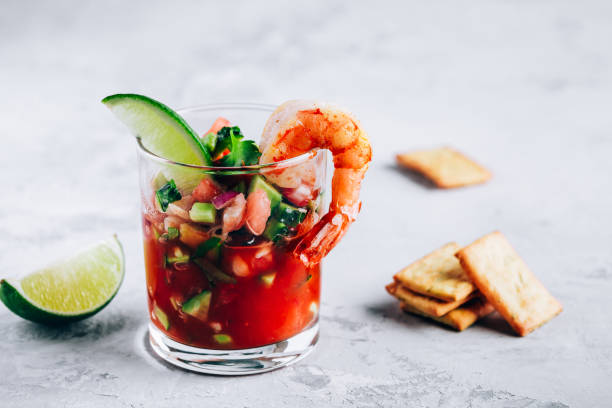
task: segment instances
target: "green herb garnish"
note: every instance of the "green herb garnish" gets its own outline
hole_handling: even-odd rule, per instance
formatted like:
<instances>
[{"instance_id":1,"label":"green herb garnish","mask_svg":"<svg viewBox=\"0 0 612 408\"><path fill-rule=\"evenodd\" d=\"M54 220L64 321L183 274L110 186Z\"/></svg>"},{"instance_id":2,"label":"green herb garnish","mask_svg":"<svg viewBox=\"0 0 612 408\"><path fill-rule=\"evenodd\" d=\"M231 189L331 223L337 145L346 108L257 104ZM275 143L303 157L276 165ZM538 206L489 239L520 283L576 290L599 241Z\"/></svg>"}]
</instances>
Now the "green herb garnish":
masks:
<instances>
[{"instance_id":1,"label":"green herb garnish","mask_svg":"<svg viewBox=\"0 0 612 408\"><path fill-rule=\"evenodd\" d=\"M217 137L212 156L215 161L215 165L225 167L236 167L240 166L253 165L258 163L261 153L253 140L243 140L244 136L238 126L232 127L224 127L217 132Z\"/></svg>"},{"instance_id":2,"label":"green herb garnish","mask_svg":"<svg viewBox=\"0 0 612 408\"><path fill-rule=\"evenodd\" d=\"M156 192L156 198L163 212L167 210L169 204L176 201L180 200L182 198L181 194L177 188L175 183L173 179L165 184L159 189Z\"/></svg>"}]
</instances>

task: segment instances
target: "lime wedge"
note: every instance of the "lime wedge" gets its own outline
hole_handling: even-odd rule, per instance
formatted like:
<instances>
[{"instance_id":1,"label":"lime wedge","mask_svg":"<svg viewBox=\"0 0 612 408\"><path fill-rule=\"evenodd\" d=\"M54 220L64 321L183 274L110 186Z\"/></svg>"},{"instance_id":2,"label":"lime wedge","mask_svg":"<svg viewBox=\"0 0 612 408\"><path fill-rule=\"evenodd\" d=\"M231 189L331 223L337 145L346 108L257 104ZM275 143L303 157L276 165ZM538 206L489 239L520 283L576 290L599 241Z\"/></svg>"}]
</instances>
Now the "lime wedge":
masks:
<instances>
[{"instance_id":1,"label":"lime wedge","mask_svg":"<svg viewBox=\"0 0 612 408\"><path fill-rule=\"evenodd\" d=\"M118 238L114 236L78 253L71 257L29 274L20 281L0 280L0 300L14 313L28 320L49 325L60 324L83 319L96 313L105 307L117 293L124 276L124 254Z\"/></svg>"},{"instance_id":2,"label":"lime wedge","mask_svg":"<svg viewBox=\"0 0 612 408\"><path fill-rule=\"evenodd\" d=\"M205 149L196 133L179 114L163 104L146 96L135 94L115 94L105 98L101 101L129 128L131 132L139 138L146 149L159 156L176 162L195 165L211 165L210 153Z\"/></svg>"}]
</instances>

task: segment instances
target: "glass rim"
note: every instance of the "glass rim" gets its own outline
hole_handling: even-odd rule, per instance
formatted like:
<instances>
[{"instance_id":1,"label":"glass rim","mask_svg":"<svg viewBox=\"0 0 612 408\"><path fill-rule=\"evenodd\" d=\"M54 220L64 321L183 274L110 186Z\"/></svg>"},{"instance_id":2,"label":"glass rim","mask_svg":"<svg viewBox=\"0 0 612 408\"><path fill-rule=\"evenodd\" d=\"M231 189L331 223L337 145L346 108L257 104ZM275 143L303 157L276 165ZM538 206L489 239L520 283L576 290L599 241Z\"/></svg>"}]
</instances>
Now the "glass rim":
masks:
<instances>
[{"instance_id":1,"label":"glass rim","mask_svg":"<svg viewBox=\"0 0 612 408\"><path fill-rule=\"evenodd\" d=\"M276 168L284 168L298 165L306 161L311 159L324 152L322 149L315 149L294 157L280 161L268 163L244 166L206 166L184 163L171 160L160 156L152 152L143 145L141 138L137 136L137 144L139 151L155 161L170 165L194 169L204 170L210 172L240 172L245 171L250 172L264 169L268 170ZM269 112L273 112L276 106L271 104L255 103L227 102L229 103L216 103L196 105L182 108L175 110L180 115L183 113L189 113L219 109L228 109L257 110Z\"/></svg>"}]
</instances>

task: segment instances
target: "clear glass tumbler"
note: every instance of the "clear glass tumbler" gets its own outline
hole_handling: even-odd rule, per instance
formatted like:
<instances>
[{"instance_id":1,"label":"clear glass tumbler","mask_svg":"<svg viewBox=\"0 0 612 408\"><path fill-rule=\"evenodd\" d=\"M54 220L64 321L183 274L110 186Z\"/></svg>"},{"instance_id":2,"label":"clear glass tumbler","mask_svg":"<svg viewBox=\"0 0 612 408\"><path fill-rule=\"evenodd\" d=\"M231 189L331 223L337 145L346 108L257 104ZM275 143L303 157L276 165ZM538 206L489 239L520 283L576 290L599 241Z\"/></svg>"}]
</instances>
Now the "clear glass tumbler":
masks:
<instances>
[{"instance_id":1,"label":"clear glass tumbler","mask_svg":"<svg viewBox=\"0 0 612 408\"><path fill-rule=\"evenodd\" d=\"M189 370L212 374L235 375L260 373L284 366L302 358L312 350L318 339L318 316L320 293L320 264L308 269L291 254L303 234L309 231L321 216L326 167L325 150L313 151L292 159L265 165L237 167L202 167L173 162L151 153L139 143L138 149L146 278L150 317L149 336L152 349L164 360ZM261 104L218 104L179 110L179 114L202 136L218 116L229 119L233 126L239 126L246 138L258 141L267 118L275 107ZM263 233L255 234L250 224L229 233L223 227L239 221L249 210L249 195L268 195L271 211ZM180 193L180 199L168 203L163 201L173 184Z\"/></svg>"}]
</instances>

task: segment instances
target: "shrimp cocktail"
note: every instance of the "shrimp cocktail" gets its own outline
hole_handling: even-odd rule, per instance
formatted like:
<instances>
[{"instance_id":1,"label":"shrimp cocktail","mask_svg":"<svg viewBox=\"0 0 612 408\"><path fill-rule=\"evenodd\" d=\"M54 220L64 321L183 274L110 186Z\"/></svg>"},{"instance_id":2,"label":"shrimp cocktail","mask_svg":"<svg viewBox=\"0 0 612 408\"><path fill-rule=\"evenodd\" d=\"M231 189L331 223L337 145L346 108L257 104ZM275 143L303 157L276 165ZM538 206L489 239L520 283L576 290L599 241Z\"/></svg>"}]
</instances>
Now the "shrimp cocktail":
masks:
<instances>
[{"instance_id":1,"label":"shrimp cocktail","mask_svg":"<svg viewBox=\"0 0 612 408\"><path fill-rule=\"evenodd\" d=\"M196 371L218 374L249 374L271 370L298 360L311 351L318 339L318 315L320 304L321 260L339 241L360 210L359 189L371 156L371 149L366 135L355 118L346 112L326 104L292 100L275 109L266 105L240 104L210 105L175 112L163 104L141 95L117 94L102 100L137 136L138 143L146 281L150 319L149 332L150 345L157 355L176 365ZM329 209L323 209L327 150L333 154L334 170Z\"/></svg>"}]
</instances>

